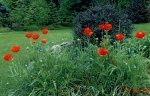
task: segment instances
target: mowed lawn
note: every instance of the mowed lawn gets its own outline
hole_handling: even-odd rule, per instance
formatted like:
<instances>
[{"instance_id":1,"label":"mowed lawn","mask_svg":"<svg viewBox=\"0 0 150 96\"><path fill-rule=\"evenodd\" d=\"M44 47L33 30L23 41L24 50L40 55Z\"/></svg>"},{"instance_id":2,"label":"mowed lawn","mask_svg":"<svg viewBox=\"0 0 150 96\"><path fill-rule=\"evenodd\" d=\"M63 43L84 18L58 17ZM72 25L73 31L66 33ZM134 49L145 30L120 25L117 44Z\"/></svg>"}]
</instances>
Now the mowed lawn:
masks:
<instances>
[{"instance_id":1,"label":"mowed lawn","mask_svg":"<svg viewBox=\"0 0 150 96\"><path fill-rule=\"evenodd\" d=\"M135 27L134 32L139 31L144 31L148 34L146 35L150 35L150 23L145 23L143 24L137 24L133 27Z\"/></svg>"},{"instance_id":2,"label":"mowed lawn","mask_svg":"<svg viewBox=\"0 0 150 96\"><path fill-rule=\"evenodd\" d=\"M4 54L11 53L10 48L11 47L15 45L17 45L21 46L21 51L24 51L25 50L27 46L31 46L32 44L29 43L35 40L30 39L26 38L25 35L25 34L29 32L17 31L18 32L14 32L16 31L8 32L3 31L2 33L0 29L0 51L1 49L0 53L0 57L2 57ZM70 35L72 34L71 31L72 33L71 29L65 29L61 30L50 30L48 35L41 34L43 33L39 31L33 31L33 33L36 33L40 34L40 38L37 40L34 41L36 42L41 42L41 39L45 39L44 38L48 40L48 43L46 45L50 44L48 45L54 44L52 45L57 44L58 44L64 41L68 41L71 40L72 36ZM2 58L0 58L0 61L2 61ZM1 65L3 63L1 62L0 62Z\"/></svg>"},{"instance_id":3,"label":"mowed lawn","mask_svg":"<svg viewBox=\"0 0 150 96\"><path fill-rule=\"evenodd\" d=\"M17 45L21 46L21 51L19 53L15 54L13 54L21 59L19 60L24 59L23 56L28 54L25 54L26 48L26 47L31 46L33 46L29 43L33 40L31 39L27 39L25 36L26 32L21 31L17 31L7 32L0 29L0 96L6 96L1 92L4 92L8 86L13 86L13 81L9 80L9 75L10 77L9 70L9 66L11 63L3 60L3 56L6 54L11 53L10 48L11 47L15 45ZM48 35L44 35L39 31L33 31L33 33L39 33L41 35L39 40L35 42L41 42L39 41L43 38L46 38L48 41L47 45L51 46L55 44L60 44L62 42L67 41L71 41L72 39L72 32L71 28L65 28L67 29L57 30L50 30ZM135 25L135 30L134 28L133 32L140 31L144 31L148 34L150 34L150 23L146 23L148 24L139 24ZM14 60L16 59L15 57Z\"/></svg>"}]
</instances>

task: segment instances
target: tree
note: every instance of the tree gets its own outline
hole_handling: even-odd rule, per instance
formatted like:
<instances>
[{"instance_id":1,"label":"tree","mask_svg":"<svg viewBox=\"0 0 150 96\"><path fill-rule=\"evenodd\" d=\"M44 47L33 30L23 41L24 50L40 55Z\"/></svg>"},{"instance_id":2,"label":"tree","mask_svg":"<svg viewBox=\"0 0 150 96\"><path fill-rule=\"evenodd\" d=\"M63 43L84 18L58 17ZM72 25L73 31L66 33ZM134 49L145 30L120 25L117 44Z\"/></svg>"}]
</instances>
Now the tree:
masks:
<instances>
[{"instance_id":1,"label":"tree","mask_svg":"<svg viewBox=\"0 0 150 96\"><path fill-rule=\"evenodd\" d=\"M8 26L8 22L9 12L10 11L9 8L4 5L2 1L0 3L0 26L4 26L4 27Z\"/></svg>"},{"instance_id":2,"label":"tree","mask_svg":"<svg viewBox=\"0 0 150 96\"><path fill-rule=\"evenodd\" d=\"M61 25L67 25L67 26L71 24L72 22L73 17L74 17L73 13L70 9L69 11L70 7L69 0L61 0L60 7L58 11L59 16Z\"/></svg>"},{"instance_id":3,"label":"tree","mask_svg":"<svg viewBox=\"0 0 150 96\"><path fill-rule=\"evenodd\" d=\"M11 7L12 10L10 14L10 19L12 24L11 28L13 29L24 30L33 30L38 28L38 26L43 26L47 24L48 20L48 6L45 0L31 0L33 1L27 0L17 0L19 1L11 4L15 5L17 6Z\"/></svg>"},{"instance_id":4,"label":"tree","mask_svg":"<svg viewBox=\"0 0 150 96\"><path fill-rule=\"evenodd\" d=\"M52 2L55 4L58 9L60 6L60 4L61 0L46 0L46 1L48 4Z\"/></svg>"},{"instance_id":5,"label":"tree","mask_svg":"<svg viewBox=\"0 0 150 96\"><path fill-rule=\"evenodd\" d=\"M31 24L39 26L43 26L47 24L49 16L48 11L49 13L48 5L45 0L32 0L31 3L31 4L28 11L29 11L28 16L26 17L30 18L30 21L32 21Z\"/></svg>"},{"instance_id":6,"label":"tree","mask_svg":"<svg viewBox=\"0 0 150 96\"><path fill-rule=\"evenodd\" d=\"M87 10L91 5L91 0L61 0L59 11L59 15L61 20L61 22L64 26L64 23L66 25L70 25L71 24L74 17L80 12Z\"/></svg>"},{"instance_id":7,"label":"tree","mask_svg":"<svg viewBox=\"0 0 150 96\"><path fill-rule=\"evenodd\" d=\"M58 10L55 4L55 3L52 2L52 0L51 1L50 3L49 1L48 8L48 12L49 10L48 14L49 18L48 16L48 24L51 25L56 25L60 24L60 20L58 14L59 16L58 11Z\"/></svg>"}]
</instances>

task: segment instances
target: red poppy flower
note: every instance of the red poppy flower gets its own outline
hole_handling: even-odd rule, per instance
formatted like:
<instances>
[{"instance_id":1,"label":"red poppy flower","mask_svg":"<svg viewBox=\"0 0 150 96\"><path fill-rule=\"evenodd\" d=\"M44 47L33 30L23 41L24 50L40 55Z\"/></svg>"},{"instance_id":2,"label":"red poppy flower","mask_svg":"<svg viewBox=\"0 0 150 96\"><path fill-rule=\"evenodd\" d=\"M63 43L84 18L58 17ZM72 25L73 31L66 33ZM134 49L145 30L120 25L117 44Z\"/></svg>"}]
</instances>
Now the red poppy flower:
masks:
<instances>
[{"instance_id":1,"label":"red poppy flower","mask_svg":"<svg viewBox=\"0 0 150 96\"><path fill-rule=\"evenodd\" d=\"M110 24L105 24L104 27L105 25L105 30L109 31L112 30L112 25Z\"/></svg>"},{"instance_id":2,"label":"red poppy flower","mask_svg":"<svg viewBox=\"0 0 150 96\"><path fill-rule=\"evenodd\" d=\"M105 29L105 25L104 24L100 24L99 26L100 30L104 30Z\"/></svg>"},{"instance_id":3,"label":"red poppy flower","mask_svg":"<svg viewBox=\"0 0 150 96\"><path fill-rule=\"evenodd\" d=\"M43 39L40 41L44 44L48 43L47 42L47 39Z\"/></svg>"},{"instance_id":4,"label":"red poppy flower","mask_svg":"<svg viewBox=\"0 0 150 96\"><path fill-rule=\"evenodd\" d=\"M10 50L15 53L20 51L20 46L13 46Z\"/></svg>"},{"instance_id":5,"label":"red poppy flower","mask_svg":"<svg viewBox=\"0 0 150 96\"><path fill-rule=\"evenodd\" d=\"M38 34L33 34L32 37L32 39L36 40L41 36Z\"/></svg>"},{"instance_id":6,"label":"red poppy flower","mask_svg":"<svg viewBox=\"0 0 150 96\"><path fill-rule=\"evenodd\" d=\"M48 34L48 30L46 29L42 29L44 30L41 30L43 34Z\"/></svg>"},{"instance_id":7,"label":"red poppy flower","mask_svg":"<svg viewBox=\"0 0 150 96\"><path fill-rule=\"evenodd\" d=\"M122 41L123 40L125 36L122 34L118 34L117 33L116 38L118 41Z\"/></svg>"},{"instance_id":8,"label":"red poppy flower","mask_svg":"<svg viewBox=\"0 0 150 96\"><path fill-rule=\"evenodd\" d=\"M28 38L31 38L33 34L31 32L24 35Z\"/></svg>"},{"instance_id":9,"label":"red poppy flower","mask_svg":"<svg viewBox=\"0 0 150 96\"><path fill-rule=\"evenodd\" d=\"M14 57L10 54L5 54L7 55L3 56L3 59L7 61L11 61L13 58Z\"/></svg>"},{"instance_id":10,"label":"red poppy flower","mask_svg":"<svg viewBox=\"0 0 150 96\"><path fill-rule=\"evenodd\" d=\"M108 54L108 50L104 48L99 48L98 51L98 55L104 57L102 56L106 56Z\"/></svg>"},{"instance_id":11,"label":"red poppy flower","mask_svg":"<svg viewBox=\"0 0 150 96\"><path fill-rule=\"evenodd\" d=\"M138 38L144 38L145 36L145 32L136 32L136 33L135 37Z\"/></svg>"},{"instance_id":12,"label":"red poppy flower","mask_svg":"<svg viewBox=\"0 0 150 96\"><path fill-rule=\"evenodd\" d=\"M91 36L93 33L91 29L89 28L85 28L84 31L84 35L89 36Z\"/></svg>"}]
</instances>

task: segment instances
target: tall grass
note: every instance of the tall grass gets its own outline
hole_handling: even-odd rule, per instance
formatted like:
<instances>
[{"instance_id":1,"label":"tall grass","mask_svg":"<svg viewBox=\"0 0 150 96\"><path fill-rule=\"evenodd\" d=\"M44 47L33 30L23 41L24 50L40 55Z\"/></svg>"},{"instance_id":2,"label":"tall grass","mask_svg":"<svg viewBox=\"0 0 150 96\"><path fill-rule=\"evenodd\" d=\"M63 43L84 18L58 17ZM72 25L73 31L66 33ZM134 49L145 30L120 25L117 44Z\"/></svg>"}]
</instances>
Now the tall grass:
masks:
<instances>
[{"instance_id":1,"label":"tall grass","mask_svg":"<svg viewBox=\"0 0 150 96\"><path fill-rule=\"evenodd\" d=\"M70 47L64 50L60 53L54 54L46 51L44 47L40 46L38 44L31 48L29 53L32 54L24 60L27 61L21 61L19 65L21 65L21 70L18 64L18 60L17 62L13 62L11 70L12 80L17 81L17 83L14 88L7 93L11 96L131 96L131 94L123 92L125 88L132 89L140 89L150 87L149 85L148 72L147 65L145 61L146 60L139 52L129 53L129 46L133 45L131 41L125 41L129 43L123 43L115 47L111 46L108 47L109 55L105 57L98 56L97 51L98 47L93 45L88 45L90 46L81 50L80 45L76 45L77 43Z\"/></svg>"}]
</instances>

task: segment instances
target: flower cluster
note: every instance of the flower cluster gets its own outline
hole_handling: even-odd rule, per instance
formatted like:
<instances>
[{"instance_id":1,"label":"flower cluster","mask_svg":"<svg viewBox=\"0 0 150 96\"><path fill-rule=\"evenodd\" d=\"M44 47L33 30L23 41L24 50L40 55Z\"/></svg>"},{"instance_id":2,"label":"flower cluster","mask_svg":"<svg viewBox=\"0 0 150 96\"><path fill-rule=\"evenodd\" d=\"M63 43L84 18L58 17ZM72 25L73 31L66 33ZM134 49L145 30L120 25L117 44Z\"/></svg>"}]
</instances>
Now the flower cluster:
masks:
<instances>
[{"instance_id":1,"label":"flower cluster","mask_svg":"<svg viewBox=\"0 0 150 96\"><path fill-rule=\"evenodd\" d=\"M40 35L38 34L34 34L31 32L28 33L24 35L26 36L24 37L29 38L33 38L31 39L36 40L40 38ZM46 34L48 34L48 30L47 29L43 29L42 31L41 29L42 34L48 35ZM47 42L47 39L43 39L40 41L44 44L48 43ZM36 43L34 42L36 41L33 41L29 43L33 44Z\"/></svg>"},{"instance_id":2,"label":"flower cluster","mask_svg":"<svg viewBox=\"0 0 150 96\"><path fill-rule=\"evenodd\" d=\"M112 24L107 23L105 24L100 24L99 27L100 30L105 30L106 32L110 32L108 31L112 30L113 27ZM104 48L99 48L98 51L98 55L103 57L108 55L108 50ZM94 34L92 30L93 29L91 29L88 27L84 29L83 33L85 36L89 36L89 37L93 35ZM119 33L115 35L117 36L115 37L117 41L118 39L119 43L120 41L124 40L125 36L126 35L122 34ZM145 32L136 32L135 37L141 39L145 37Z\"/></svg>"},{"instance_id":3,"label":"flower cluster","mask_svg":"<svg viewBox=\"0 0 150 96\"><path fill-rule=\"evenodd\" d=\"M14 46L10 48L10 51L14 53L16 53L20 51L21 47L19 46ZM13 55L11 54L7 54L3 56L3 59L7 61L11 61L13 59Z\"/></svg>"},{"instance_id":4,"label":"flower cluster","mask_svg":"<svg viewBox=\"0 0 150 96\"><path fill-rule=\"evenodd\" d=\"M99 26L100 30L105 30L109 31L112 30L112 25L110 24L100 24Z\"/></svg>"},{"instance_id":5,"label":"flower cluster","mask_svg":"<svg viewBox=\"0 0 150 96\"><path fill-rule=\"evenodd\" d=\"M24 37L29 38L33 38L31 39L36 40L40 38L40 35L38 34L34 34L31 32L28 33L24 35L26 36ZM14 53L18 53L20 51L21 47L17 45L13 46L10 48L10 51ZM11 54L7 54L3 56L3 58L5 61L9 61L13 60L13 55ZM48 34L48 30L47 29L43 29L42 31L41 29L42 34ZM40 41L44 44L48 43L47 42L47 39L43 39ZM31 43L30 41L30 44L34 44L35 42L36 41L32 41Z\"/></svg>"}]
</instances>

